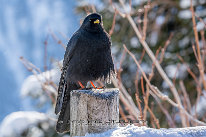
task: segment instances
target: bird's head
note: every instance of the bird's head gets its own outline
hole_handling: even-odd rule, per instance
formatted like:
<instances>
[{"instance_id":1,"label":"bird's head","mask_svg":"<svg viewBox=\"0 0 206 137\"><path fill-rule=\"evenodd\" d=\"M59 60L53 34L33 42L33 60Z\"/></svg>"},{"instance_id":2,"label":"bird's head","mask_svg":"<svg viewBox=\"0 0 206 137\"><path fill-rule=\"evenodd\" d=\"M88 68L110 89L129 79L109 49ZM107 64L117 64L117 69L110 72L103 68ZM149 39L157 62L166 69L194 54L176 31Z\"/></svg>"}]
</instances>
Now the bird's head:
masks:
<instances>
[{"instance_id":1,"label":"bird's head","mask_svg":"<svg viewBox=\"0 0 206 137\"><path fill-rule=\"evenodd\" d=\"M84 20L82 24L82 28L90 32L98 32L102 30L103 30L102 23L103 25L101 15L97 13L91 13L93 14L89 14Z\"/></svg>"}]
</instances>

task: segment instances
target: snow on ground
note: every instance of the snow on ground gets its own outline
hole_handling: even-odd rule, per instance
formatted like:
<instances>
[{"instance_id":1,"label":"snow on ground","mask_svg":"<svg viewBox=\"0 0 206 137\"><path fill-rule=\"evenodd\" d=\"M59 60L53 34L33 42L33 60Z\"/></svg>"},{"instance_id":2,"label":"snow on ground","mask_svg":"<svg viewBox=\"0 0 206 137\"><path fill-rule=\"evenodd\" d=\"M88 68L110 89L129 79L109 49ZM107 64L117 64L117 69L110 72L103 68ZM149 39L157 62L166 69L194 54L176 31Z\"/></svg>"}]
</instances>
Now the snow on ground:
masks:
<instances>
[{"instance_id":1,"label":"snow on ground","mask_svg":"<svg viewBox=\"0 0 206 137\"><path fill-rule=\"evenodd\" d=\"M56 131L54 130L56 122L53 118L49 118L46 114L33 111L19 111L21 112L16 112L12 113L6 117L3 121L0 126L0 136L3 137L19 137L26 131L30 131L28 135L33 135L30 137L41 137L45 136L45 132L50 132L48 133L54 132L55 135ZM156 129L145 127L139 127L132 125L127 125L129 126L115 128L102 133L96 134L86 134L86 136L84 137L206 137L206 126L191 127L185 128L174 128L166 129L162 128L160 129ZM38 128L39 125L42 128ZM69 136L65 135L65 137ZM36 130L31 130L34 129Z\"/></svg>"},{"instance_id":2,"label":"snow on ground","mask_svg":"<svg viewBox=\"0 0 206 137\"><path fill-rule=\"evenodd\" d=\"M86 136L84 137L206 137L206 126L193 127L183 128L174 128L166 129L162 128L160 129L156 129L144 127L138 127L133 125L129 125L125 127L120 127L113 129L110 130L106 132L98 134L86 134Z\"/></svg>"},{"instance_id":3,"label":"snow on ground","mask_svg":"<svg viewBox=\"0 0 206 137\"><path fill-rule=\"evenodd\" d=\"M28 130L28 128L36 127L37 126L41 123L45 123L43 125L43 127L46 131L49 127L49 125L53 125L54 127L55 121L51 120L46 114L33 111L20 111L18 112L14 112L7 116L2 122L0 126L0 136L3 137L18 137L22 135L22 133L23 133Z\"/></svg>"}]
</instances>

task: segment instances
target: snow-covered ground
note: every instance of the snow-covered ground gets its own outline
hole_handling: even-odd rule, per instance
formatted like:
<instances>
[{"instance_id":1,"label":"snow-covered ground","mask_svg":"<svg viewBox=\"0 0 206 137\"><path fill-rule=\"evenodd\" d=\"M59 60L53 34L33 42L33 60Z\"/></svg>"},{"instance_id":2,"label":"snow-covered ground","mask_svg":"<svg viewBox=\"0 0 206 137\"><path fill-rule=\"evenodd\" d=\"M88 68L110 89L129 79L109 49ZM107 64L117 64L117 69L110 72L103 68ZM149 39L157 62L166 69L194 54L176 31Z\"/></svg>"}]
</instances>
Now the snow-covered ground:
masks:
<instances>
[{"instance_id":1,"label":"snow-covered ground","mask_svg":"<svg viewBox=\"0 0 206 137\"><path fill-rule=\"evenodd\" d=\"M197 127L180 128L176 128L164 129L165 128L160 129L156 129L144 127L138 127L133 125L129 125L125 127L119 127L115 129L112 129L106 132L99 134L86 134L86 137L206 137L206 127L201 126Z\"/></svg>"},{"instance_id":2,"label":"snow-covered ground","mask_svg":"<svg viewBox=\"0 0 206 137\"><path fill-rule=\"evenodd\" d=\"M55 126L56 120L50 116L43 113L36 112L32 111L19 111L21 112L16 112L12 113L5 118L0 126L0 136L3 137L20 137L25 131L31 133L29 134L33 137L44 137L46 131L57 133L55 131ZM193 127L183 128L174 128L166 129L162 128L160 129L156 129L145 127L138 127L133 125L129 125L125 127L120 127L106 131L107 132L96 134L86 134L86 137L206 137L206 126ZM63 137L68 137L68 135L63 135Z\"/></svg>"}]
</instances>

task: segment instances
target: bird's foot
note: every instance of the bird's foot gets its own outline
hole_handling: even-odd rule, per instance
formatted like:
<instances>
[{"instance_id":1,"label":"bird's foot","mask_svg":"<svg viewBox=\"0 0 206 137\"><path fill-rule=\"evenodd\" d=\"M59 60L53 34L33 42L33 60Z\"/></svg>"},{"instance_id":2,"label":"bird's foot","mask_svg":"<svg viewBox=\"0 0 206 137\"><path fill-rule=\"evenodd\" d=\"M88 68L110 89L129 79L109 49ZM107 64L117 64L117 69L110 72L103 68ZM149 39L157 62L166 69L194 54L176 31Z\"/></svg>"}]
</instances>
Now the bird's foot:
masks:
<instances>
[{"instance_id":1,"label":"bird's foot","mask_svg":"<svg viewBox=\"0 0 206 137\"><path fill-rule=\"evenodd\" d=\"M95 89L105 89L106 87L107 86L104 86L100 87Z\"/></svg>"},{"instance_id":2,"label":"bird's foot","mask_svg":"<svg viewBox=\"0 0 206 137\"><path fill-rule=\"evenodd\" d=\"M85 87L79 80L78 83L80 85L81 89L84 89Z\"/></svg>"},{"instance_id":3,"label":"bird's foot","mask_svg":"<svg viewBox=\"0 0 206 137\"><path fill-rule=\"evenodd\" d=\"M94 89L105 89L107 87L104 86L100 87L96 87L92 81L90 81L91 84Z\"/></svg>"},{"instance_id":4,"label":"bird's foot","mask_svg":"<svg viewBox=\"0 0 206 137\"><path fill-rule=\"evenodd\" d=\"M96 89L97 88L91 80L90 82L94 89Z\"/></svg>"}]
</instances>

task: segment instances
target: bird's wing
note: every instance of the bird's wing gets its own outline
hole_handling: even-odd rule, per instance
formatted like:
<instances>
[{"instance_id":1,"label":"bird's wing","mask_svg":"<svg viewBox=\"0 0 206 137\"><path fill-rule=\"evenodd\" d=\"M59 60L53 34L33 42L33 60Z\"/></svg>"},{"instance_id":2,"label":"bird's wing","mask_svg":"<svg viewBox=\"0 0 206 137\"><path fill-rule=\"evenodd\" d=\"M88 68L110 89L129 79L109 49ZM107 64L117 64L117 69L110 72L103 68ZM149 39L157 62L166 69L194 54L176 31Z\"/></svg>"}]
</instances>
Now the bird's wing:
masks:
<instances>
[{"instance_id":1,"label":"bird's wing","mask_svg":"<svg viewBox=\"0 0 206 137\"><path fill-rule=\"evenodd\" d=\"M55 110L55 114L58 114L61 110L63 99L65 93L66 87L66 81L65 79L69 62L73 55L75 48L76 44L77 46L78 36L78 30L72 37L68 43L67 46L66 51L64 57L62 71L60 80L58 90L58 94L56 104Z\"/></svg>"}]
</instances>

